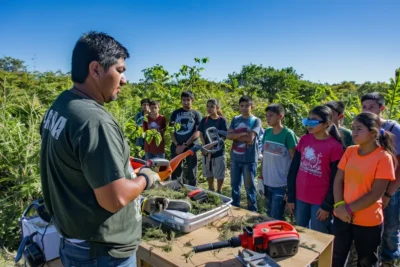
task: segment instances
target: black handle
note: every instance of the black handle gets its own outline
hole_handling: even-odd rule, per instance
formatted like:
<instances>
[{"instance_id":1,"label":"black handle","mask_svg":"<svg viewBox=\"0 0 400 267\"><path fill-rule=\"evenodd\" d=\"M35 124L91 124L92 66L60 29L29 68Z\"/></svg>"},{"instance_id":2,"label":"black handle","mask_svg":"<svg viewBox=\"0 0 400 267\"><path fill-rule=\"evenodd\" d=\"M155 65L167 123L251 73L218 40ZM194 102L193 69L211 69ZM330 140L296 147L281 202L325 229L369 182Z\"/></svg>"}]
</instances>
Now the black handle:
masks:
<instances>
[{"instance_id":1,"label":"black handle","mask_svg":"<svg viewBox=\"0 0 400 267\"><path fill-rule=\"evenodd\" d=\"M228 247L237 247L241 245L240 239L237 237L233 237L232 239L224 241L196 246L193 249L195 253L203 252L218 249Z\"/></svg>"},{"instance_id":2,"label":"black handle","mask_svg":"<svg viewBox=\"0 0 400 267\"><path fill-rule=\"evenodd\" d=\"M195 253L203 252L213 250L228 247L232 246L230 240L226 240L228 241L223 241L219 242L206 244L197 246L196 245L193 249Z\"/></svg>"}]
</instances>

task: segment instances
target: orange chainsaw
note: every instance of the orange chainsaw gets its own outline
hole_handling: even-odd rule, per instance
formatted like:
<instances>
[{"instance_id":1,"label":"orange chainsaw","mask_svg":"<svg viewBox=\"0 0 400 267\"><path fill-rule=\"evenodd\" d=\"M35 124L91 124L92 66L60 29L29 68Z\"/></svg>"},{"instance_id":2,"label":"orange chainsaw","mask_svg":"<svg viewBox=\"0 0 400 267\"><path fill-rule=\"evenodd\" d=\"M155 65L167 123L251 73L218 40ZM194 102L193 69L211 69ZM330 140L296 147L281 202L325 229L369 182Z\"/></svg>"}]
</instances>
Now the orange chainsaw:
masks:
<instances>
[{"instance_id":1,"label":"orange chainsaw","mask_svg":"<svg viewBox=\"0 0 400 267\"><path fill-rule=\"evenodd\" d=\"M189 156L193 155L203 147L197 144L190 149L178 155L169 161L169 160L162 158L157 158L149 159L145 161L141 159L130 157L130 161L131 165L134 171L136 175L142 167L146 166L150 168L156 168L161 181L164 181L171 177L174 170L178 167L182 160Z\"/></svg>"},{"instance_id":2,"label":"orange chainsaw","mask_svg":"<svg viewBox=\"0 0 400 267\"><path fill-rule=\"evenodd\" d=\"M203 146L196 144L188 150L178 155L169 161L167 159L159 158L150 159L146 161L137 158L131 157L130 160L131 165L136 175L139 172L140 168L144 166L157 169L161 182L170 178L175 169L178 167L182 160L189 156L193 155L200 150L204 151L208 153L214 153L222 148L224 141L220 138L218 134L226 135L226 132L220 131L213 127L211 127L206 130L206 134L211 142Z\"/></svg>"}]
</instances>

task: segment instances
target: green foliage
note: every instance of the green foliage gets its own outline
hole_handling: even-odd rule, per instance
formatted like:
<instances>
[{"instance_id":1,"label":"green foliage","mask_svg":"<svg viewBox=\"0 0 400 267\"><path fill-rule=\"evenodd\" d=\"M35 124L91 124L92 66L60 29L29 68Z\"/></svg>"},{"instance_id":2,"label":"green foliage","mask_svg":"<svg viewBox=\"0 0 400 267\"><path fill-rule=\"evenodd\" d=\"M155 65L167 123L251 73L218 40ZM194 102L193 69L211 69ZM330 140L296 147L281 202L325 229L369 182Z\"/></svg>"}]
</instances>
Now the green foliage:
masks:
<instances>
[{"instance_id":1,"label":"green foliage","mask_svg":"<svg viewBox=\"0 0 400 267\"><path fill-rule=\"evenodd\" d=\"M261 118L265 128L265 107L270 103L282 103L286 109L284 124L295 131L298 136L303 135L305 130L301 123L301 118L305 116L312 107L332 99L340 99L347 105L345 125L351 123L352 117L360 112L361 108L359 97L366 92L379 91L386 95L388 116L395 119L400 119L400 105L399 70L397 70L395 78L388 83L383 82L358 84L348 81L337 85L314 83L302 79L302 75L297 73L293 68L276 69L253 64L245 65L239 73L230 73L224 82L209 81L202 78L201 74L209 60L208 58L194 58L194 65L184 65L175 73L171 73L158 65L143 70L144 79L137 83L129 83L123 86L118 100L106 105L107 110L116 118L131 148L131 155L137 157L145 153L135 146L135 138L142 137L148 141L155 140L158 145L162 139L159 133L152 130L144 132L136 123L135 116L140 110L140 101L143 97L160 101L160 113L166 117L168 121L173 111L181 106L181 93L185 90L193 90L195 97L193 108L200 111L206 117L206 103L209 98L217 98L220 102L224 117L229 121L239 113L238 99L244 94L252 95L254 106L253 114ZM0 203L0 244L15 248L19 241L17 237L19 232L18 219L28 204L39 197L41 193L39 166L40 139L39 126L44 113L59 94L64 90L71 88L72 84L69 74L60 72L27 72L23 61L8 57L0 58L0 192L2 196ZM171 142L170 133L181 125L167 126L165 134L166 152L168 157ZM230 149L232 142L226 141L226 152Z\"/></svg>"},{"instance_id":2,"label":"green foliage","mask_svg":"<svg viewBox=\"0 0 400 267\"><path fill-rule=\"evenodd\" d=\"M390 78L390 87L387 92L386 97L387 101L386 105L388 114L388 118L396 119L400 119L400 68L396 70L394 79Z\"/></svg>"},{"instance_id":3,"label":"green foliage","mask_svg":"<svg viewBox=\"0 0 400 267\"><path fill-rule=\"evenodd\" d=\"M19 230L18 218L20 217L26 204L37 198L40 194L39 159L40 138L39 133L39 127L42 115L44 110L36 95L28 96L26 93L20 92L16 88L8 87L7 81L4 76L0 81L1 102L0 111L0 190L2 197L0 201L0 240L4 242L9 246L14 247L18 244L19 240L15 238Z\"/></svg>"}]
</instances>

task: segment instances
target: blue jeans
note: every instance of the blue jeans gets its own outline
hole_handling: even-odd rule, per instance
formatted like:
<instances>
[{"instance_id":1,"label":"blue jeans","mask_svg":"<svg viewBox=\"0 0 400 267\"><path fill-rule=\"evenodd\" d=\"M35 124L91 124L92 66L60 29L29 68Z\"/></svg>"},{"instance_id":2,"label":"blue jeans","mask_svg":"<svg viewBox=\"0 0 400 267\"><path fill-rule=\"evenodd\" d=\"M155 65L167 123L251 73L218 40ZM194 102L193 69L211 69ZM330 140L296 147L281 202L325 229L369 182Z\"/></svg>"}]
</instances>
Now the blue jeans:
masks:
<instances>
[{"instance_id":1,"label":"blue jeans","mask_svg":"<svg viewBox=\"0 0 400 267\"><path fill-rule=\"evenodd\" d=\"M235 161L231 161L231 177L232 199L233 199L232 204L233 206L240 207L241 191L242 179L243 178L247 196L248 210L255 212L257 212L257 208L256 191L255 182L254 182L256 174L256 163L247 163Z\"/></svg>"},{"instance_id":2,"label":"blue jeans","mask_svg":"<svg viewBox=\"0 0 400 267\"><path fill-rule=\"evenodd\" d=\"M60 248L59 250L60 256L63 266L68 267L118 267L136 267L136 252L128 258L116 258L108 255L95 258L89 258L89 243L85 242L76 244L68 241L61 237L60 242Z\"/></svg>"},{"instance_id":3,"label":"blue jeans","mask_svg":"<svg viewBox=\"0 0 400 267\"><path fill-rule=\"evenodd\" d=\"M285 207L285 203L283 199L286 192L286 186L282 187L271 187L264 185L265 197L266 197L265 202L265 206L267 211L267 215L271 218L273 218L279 220L284 220L283 216Z\"/></svg>"},{"instance_id":4,"label":"blue jeans","mask_svg":"<svg viewBox=\"0 0 400 267\"><path fill-rule=\"evenodd\" d=\"M392 197L388 205L384 210L384 227L381 246L382 246L381 260L385 261L391 261L396 260L400 258L400 190L398 190Z\"/></svg>"},{"instance_id":5,"label":"blue jeans","mask_svg":"<svg viewBox=\"0 0 400 267\"><path fill-rule=\"evenodd\" d=\"M323 221L318 220L317 217L317 212L320 207L320 205L311 204L301 201L297 199L296 201L295 210L295 216L297 225L304 227L308 227L311 222L311 226L310 229L320 232L329 234L331 231L331 218L332 220L331 213L328 218Z\"/></svg>"},{"instance_id":6,"label":"blue jeans","mask_svg":"<svg viewBox=\"0 0 400 267\"><path fill-rule=\"evenodd\" d=\"M156 158L165 158L165 153L155 153L145 152L145 158L146 160Z\"/></svg>"}]
</instances>

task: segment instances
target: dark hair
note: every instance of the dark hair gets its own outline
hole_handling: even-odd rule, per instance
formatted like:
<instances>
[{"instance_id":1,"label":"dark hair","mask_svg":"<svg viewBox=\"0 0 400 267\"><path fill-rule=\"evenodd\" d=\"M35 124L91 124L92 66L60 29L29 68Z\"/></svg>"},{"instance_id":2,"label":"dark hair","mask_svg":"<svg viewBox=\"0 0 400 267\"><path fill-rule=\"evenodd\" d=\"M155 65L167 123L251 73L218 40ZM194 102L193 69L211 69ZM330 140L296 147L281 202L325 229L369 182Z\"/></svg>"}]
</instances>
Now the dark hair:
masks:
<instances>
[{"instance_id":1,"label":"dark hair","mask_svg":"<svg viewBox=\"0 0 400 267\"><path fill-rule=\"evenodd\" d=\"M379 106L380 107L384 106L385 104L385 99L383 95L378 92L371 92L373 93L368 93L361 98L361 103L362 103L367 100L375 100Z\"/></svg>"},{"instance_id":2,"label":"dark hair","mask_svg":"<svg viewBox=\"0 0 400 267\"><path fill-rule=\"evenodd\" d=\"M150 104L151 100L147 98L145 98L141 100L140 103L141 105L146 104Z\"/></svg>"},{"instance_id":3,"label":"dark hair","mask_svg":"<svg viewBox=\"0 0 400 267\"><path fill-rule=\"evenodd\" d=\"M112 65L116 64L117 60L129 58L129 54L128 50L112 37L102 32L91 31L81 36L77 42L73 50L72 59L71 77L73 82L79 83L83 83L86 79L89 73L89 64L93 61L98 61L101 66L107 71Z\"/></svg>"},{"instance_id":4,"label":"dark hair","mask_svg":"<svg viewBox=\"0 0 400 267\"><path fill-rule=\"evenodd\" d=\"M265 112L269 112L268 111L278 114L276 115L283 115L285 114L285 110L283 106L284 105L278 104L271 104L270 106L269 104L265 110Z\"/></svg>"},{"instance_id":5,"label":"dark hair","mask_svg":"<svg viewBox=\"0 0 400 267\"><path fill-rule=\"evenodd\" d=\"M181 94L181 98L185 97L189 97L190 99L194 100L194 95L192 91L183 91Z\"/></svg>"},{"instance_id":6,"label":"dark hair","mask_svg":"<svg viewBox=\"0 0 400 267\"><path fill-rule=\"evenodd\" d=\"M378 137L378 141L380 146L384 148L392 157L393 159L394 165L397 165L397 162L395 146L395 139L394 135L390 132L382 129L384 131L380 131L380 120L379 116L373 113L367 112L363 113L361 113L356 116L354 120L355 120L362 124L371 132L371 131L376 133Z\"/></svg>"},{"instance_id":7,"label":"dark hair","mask_svg":"<svg viewBox=\"0 0 400 267\"><path fill-rule=\"evenodd\" d=\"M216 106L220 108L218 109L217 110L217 114L220 116L224 115L223 114L221 108L220 103L217 99L213 98L212 98L208 100L206 104L206 105L211 104Z\"/></svg>"},{"instance_id":8,"label":"dark hair","mask_svg":"<svg viewBox=\"0 0 400 267\"><path fill-rule=\"evenodd\" d=\"M246 96L242 96L239 100L239 104L243 102L248 102L250 104L254 103L253 102L252 98L250 96L244 95Z\"/></svg>"},{"instance_id":9,"label":"dark hair","mask_svg":"<svg viewBox=\"0 0 400 267\"><path fill-rule=\"evenodd\" d=\"M340 115L344 114L345 106L343 102L341 101L330 101L326 103L325 102L325 106L329 107L331 109L336 112Z\"/></svg>"},{"instance_id":10,"label":"dark hair","mask_svg":"<svg viewBox=\"0 0 400 267\"><path fill-rule=\"evenodd\" d=\"M157 105L159 108L160 106L159 102L155 100L151 100L149 103L150 107L152 105Z\"/></svg>"},{"instance_id":11,"label":"dark hair","mask_svg":"<svg viewBox=\"0 0 400 267\"><path fill-rule=\"evenodd\" d=\"M309 113L312 114L319 116L323 122L331 122L332 120L332 112L330 108L326 106L318 106L314 107ZM330 136L332 136L332 137L343 145L342 138L341 140L340 134L337 127L332 122L332 125L327 129Z\"/></svg>"}]
</instances>

